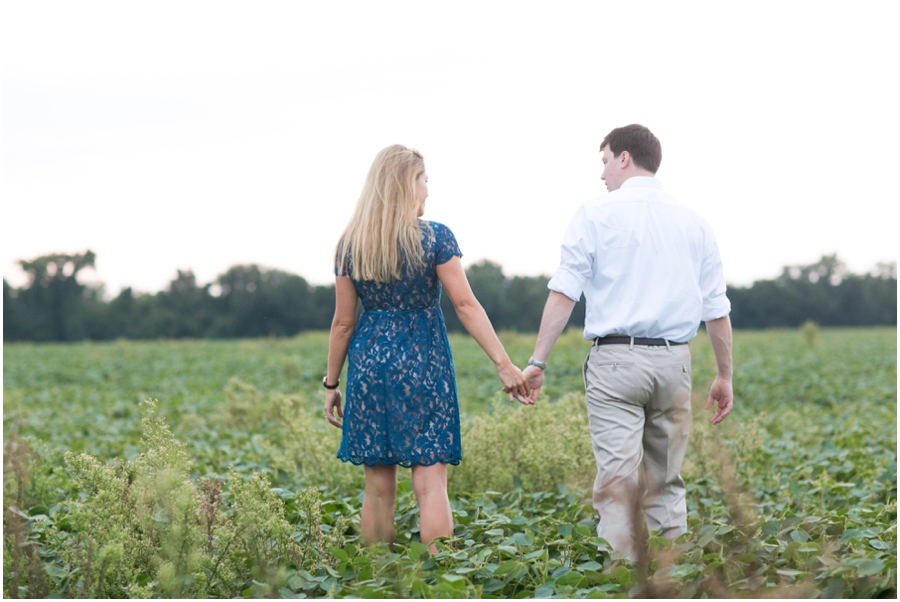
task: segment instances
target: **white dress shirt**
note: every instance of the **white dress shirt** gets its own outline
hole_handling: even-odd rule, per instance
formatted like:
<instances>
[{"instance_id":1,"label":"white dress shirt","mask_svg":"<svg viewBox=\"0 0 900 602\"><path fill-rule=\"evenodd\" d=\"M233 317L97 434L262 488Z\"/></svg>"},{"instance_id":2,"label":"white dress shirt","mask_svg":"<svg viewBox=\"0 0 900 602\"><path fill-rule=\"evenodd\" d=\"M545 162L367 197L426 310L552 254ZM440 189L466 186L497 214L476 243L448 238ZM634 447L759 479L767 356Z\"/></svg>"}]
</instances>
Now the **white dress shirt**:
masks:
<instances>
[{"instance_id":1,"label":"white dress shirt","mask_svg":"<svg viewBox=\"0 0 900 602\"><path fill-rule=\"evenodd\" d=\"M570 223L561 248L561 263L547 287L577 301L583 292L586 298L585 340L616 334L640 337L662 338L674 342L687 342L696 335L700 322L724 317L730 313L731 306L726 294L726 288L719 251L713 232L705 220L665 192L657 179L650 177L632 177L625 181L618 190L583 203Z\"/></svg>"}]
</instances>

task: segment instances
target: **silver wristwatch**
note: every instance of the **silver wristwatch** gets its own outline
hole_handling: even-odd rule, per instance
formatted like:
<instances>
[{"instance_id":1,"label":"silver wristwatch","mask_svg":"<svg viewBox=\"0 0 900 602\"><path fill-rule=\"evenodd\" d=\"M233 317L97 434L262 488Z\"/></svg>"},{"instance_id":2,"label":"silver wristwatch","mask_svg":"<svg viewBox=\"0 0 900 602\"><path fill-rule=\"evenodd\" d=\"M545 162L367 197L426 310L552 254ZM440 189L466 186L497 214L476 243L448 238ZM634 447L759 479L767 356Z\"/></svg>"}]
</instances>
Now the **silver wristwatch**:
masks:
<instances>
[{"instance_id":1,"label":"silver wristwatch","mask_svg":"<svg viewBox=\"0 0 900 602\"><path fill-rule=\"evenodd\" d=\"M546 362L542 362L536 361L532 356L528 361L528 365L537 367L538 368L542 370L546 370L547 366Z\"/></svg>"}]
</instances>

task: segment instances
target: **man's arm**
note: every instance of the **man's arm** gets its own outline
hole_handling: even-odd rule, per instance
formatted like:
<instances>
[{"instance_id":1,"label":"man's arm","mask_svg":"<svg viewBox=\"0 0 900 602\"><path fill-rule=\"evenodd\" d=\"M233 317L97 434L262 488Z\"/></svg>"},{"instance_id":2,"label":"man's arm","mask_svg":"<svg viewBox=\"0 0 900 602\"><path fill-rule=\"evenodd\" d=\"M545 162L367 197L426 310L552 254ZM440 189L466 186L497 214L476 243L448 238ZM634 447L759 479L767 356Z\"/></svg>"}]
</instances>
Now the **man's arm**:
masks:
<instances>
[{"instance_id":1,"label":"man's arm","mask_svg":"<svg viewBox=\"0 0 900 602\"><path fill-rule=\"evenodd\" d=\"M716 360L717 368L717 374L711 388L705 410L711 410L715 403L718 407L712 419L712 424L719 424L730 412L733 405L733 392L732 381L733 373L732 350L732 332L730 317L726 316L706 322L706 328Z\"/></svg>"},{"instance_id":2,"label":"man's arm","mask_svg":"<svg viewBox=\"0 0 900 602\"><path fill-rule=\"evenodd\" d=\"M573 310L576 302L565 295L555 291L551 291L545 304L538 336L533 355L533 359L538 362L546 363L553 348L558 338L565 328ZM535 402L539 389L543 384L544 370L530 365L523 371L532 389L531 401Z\"/></svg>"}]
</instances>

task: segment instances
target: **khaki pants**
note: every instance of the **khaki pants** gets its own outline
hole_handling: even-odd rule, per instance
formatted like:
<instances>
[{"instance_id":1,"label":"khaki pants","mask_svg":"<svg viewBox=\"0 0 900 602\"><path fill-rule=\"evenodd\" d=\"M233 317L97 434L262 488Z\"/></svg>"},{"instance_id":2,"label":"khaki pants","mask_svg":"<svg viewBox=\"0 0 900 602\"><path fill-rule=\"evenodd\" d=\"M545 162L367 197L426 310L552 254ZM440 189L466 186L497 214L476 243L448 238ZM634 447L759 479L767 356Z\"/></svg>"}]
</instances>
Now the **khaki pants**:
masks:
<instances>
[{"instance_id":1,"label":"khaki pants","mask_svg":"<svg viewBox=\"0 0 900 602\"><path fill-rule=\"evenodd\" d=\"M593 504L599 515L598 535L606 540L615 550L630 554L633 561L636 542L632 539L641 529L635 522L642 514L649 530L660 531L665 538L673 539L687 531L684 481L679 474L687 445L691 414L691 375L690 352L687 345L667 346L647 346L611 344L593 347L583 367L590 432L597 469L593 492Z\"/></svg>"}]
</instances>

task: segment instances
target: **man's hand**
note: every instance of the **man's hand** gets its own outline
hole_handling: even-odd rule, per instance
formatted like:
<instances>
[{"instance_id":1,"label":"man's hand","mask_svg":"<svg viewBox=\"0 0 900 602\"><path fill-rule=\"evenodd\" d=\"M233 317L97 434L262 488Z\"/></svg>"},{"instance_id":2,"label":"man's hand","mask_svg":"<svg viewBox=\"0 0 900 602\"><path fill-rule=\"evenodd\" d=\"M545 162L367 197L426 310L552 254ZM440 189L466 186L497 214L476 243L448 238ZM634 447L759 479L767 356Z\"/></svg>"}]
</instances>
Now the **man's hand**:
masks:
<instances>
[{"instance_id":1,"label":"man's hand","mask_svg":"<svg viewBox=\"0 0 900 602\"><path fill-rule=\"evenodd\" d=\"M731 411L733 404L733 390L731 381L717 376L712 385L707 403L704 409L709 410L713 408L714 404L717 404L717 410L711 421L715 425L723 421Z\"/></svg>"},{"instance_id":2,"label":"man's hand","mask_svg":"<svg viewBox=\"0 0 900 602\"><path fill-rule=\"evenodd\" d=\"M541 369L535 366L529 365L523 371L524 376L525 376L532 390L530 398L530 404L534 404L537 398L539 389L541 388L544 378L544 370Z\"/></svg>"}]
</instances>

